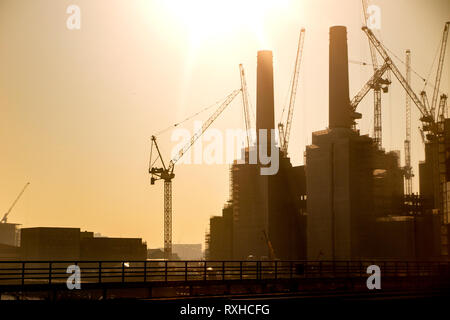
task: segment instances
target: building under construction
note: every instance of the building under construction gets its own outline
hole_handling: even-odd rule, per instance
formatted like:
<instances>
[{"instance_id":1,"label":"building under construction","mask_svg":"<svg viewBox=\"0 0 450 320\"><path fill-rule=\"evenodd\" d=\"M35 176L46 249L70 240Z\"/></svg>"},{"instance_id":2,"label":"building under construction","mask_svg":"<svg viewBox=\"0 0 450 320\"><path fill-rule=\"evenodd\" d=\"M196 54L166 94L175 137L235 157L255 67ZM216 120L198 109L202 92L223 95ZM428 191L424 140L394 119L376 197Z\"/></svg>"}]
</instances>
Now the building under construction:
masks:
<instances>
[{"instance_id":1,"label":"building under construction","mask_svg":"<svg viewBox=\"0 0 450 320\"><path fill-rule=\"evenodd\" d=\"M420 195L404 195L404 168L400 166L399 152L385 152L373 138L359 133L354 127L355 112L350 108L347 41L347 32L344 26L330 27L329 68L329 126L324 130L312 133L312 143L305 150L305 166L293 167L286 153L280 152L280 164L278 173L270 176L260 175L260 164L240 164L236 162L230 168L230 198L221 216L211 218L207 246L210 259L302 259L319 260L383 258L402 259L434 259L442 257L448 238L448 225L442 223L442 196L442 188L435 188L438 184L446 186L449 176L444 183L435 168L431 144L427 144L426 160L420 166ZM272 55L270 51L258 51L256 129L274 130L274 105ZM243 153L243 157L248 157L248 147Z\"/></svg>"}]
</instances>

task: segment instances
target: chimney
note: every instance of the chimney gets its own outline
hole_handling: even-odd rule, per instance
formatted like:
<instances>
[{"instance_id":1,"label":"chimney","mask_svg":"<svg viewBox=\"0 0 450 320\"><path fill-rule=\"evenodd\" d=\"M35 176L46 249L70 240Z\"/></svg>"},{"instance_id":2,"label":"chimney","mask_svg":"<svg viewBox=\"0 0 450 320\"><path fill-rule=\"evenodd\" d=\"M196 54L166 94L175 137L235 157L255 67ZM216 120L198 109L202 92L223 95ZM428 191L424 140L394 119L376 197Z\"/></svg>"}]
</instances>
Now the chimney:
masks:
<instances>
[{"instance_id":1,"label":"chimney","mask_svg":"<svg viewBox=\"0 0 450 320\"><path fill-rule=\"evenodd\" d=\"M350 128L352 124L351 112L349 104L349 87L348 64L347 36L346 27L342 26L332 26L330 30L329 61L329 128Z\"/></svg>"},{"instance_id":2,"label":"chimney","mask_svg":"<svg viewBox=\"0 0 450 320\"><path fill-rule=\"evenodd\" d=\"M274 97L273 74L273 63L272 52L267 50L262 51L258 51L257 58L257 87L256 126L257 142L259 147L259 129L267 129L267 154L270 155L271 145L271 140L270 136L271 130L274 130Z\"/></svg>"}]
</instances>

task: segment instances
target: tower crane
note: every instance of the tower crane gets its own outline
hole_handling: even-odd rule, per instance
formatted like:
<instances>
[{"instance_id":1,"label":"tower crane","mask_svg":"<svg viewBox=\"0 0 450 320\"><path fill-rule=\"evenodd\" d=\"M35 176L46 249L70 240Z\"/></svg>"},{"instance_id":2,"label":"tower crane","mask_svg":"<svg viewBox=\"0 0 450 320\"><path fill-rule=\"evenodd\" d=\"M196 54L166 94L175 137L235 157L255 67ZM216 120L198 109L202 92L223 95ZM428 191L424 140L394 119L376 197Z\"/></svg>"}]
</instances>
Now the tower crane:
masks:
<instances>
[{"instance_id":1,"label":"tower crane","mask_svg":"<svg viewBox=\"0 0 450 320\"><path fill-rule=\"evenodd\" d=\"M252 140L251 131L253 127L252 126L252 122L250 116L250 102L248 90L246 81L245 72L242 64L239 65L240 72L241 86L243 103L244 117L245 124L246 130L246 135L247 147L250 148L251 140Z\"/></svg>"},{"instance_id":2,"label":"tower crane","mask_svg":"<svg viewBox=\"0 0 450 320\"><path fill-rule=\"evenodd\" d=\"M439 108L438 113L440 122L448 116L447 111L447 96L446 94L442 94L440 98Z\"/></svg>"},{"instance_id":3,"label":"tower crane","mask_svg":"<svg viewBox=\"0 0 450 320\"><path fill-rule=\"evenodd\" d=\"M443 33L441 43L440 53L437 70L436 77L432 99L431 104L431 112L434 117L435 114L435 109L436 107L440 84L443 66L443 64L445 56L446 47L448 36L450 22L446 22Z\"/></svg>"},{"instance_id":4,"label":"tower crane","mask_svg":"<svg viewBox=\"0 0 450 320\"><path fill-rule=\"evenodd\" d=\"M405 103L406 111L406 132L404 144L405 160L404 176L405 178L405 195L412 195L412 178L413 176L411 162L411 99L407 93L406 95L406 105ZM411 73L410 66L411 62L410 51L409 48L406 52L406 80L408 85L411 86Z\"/></svg>"},{"instance_id":5,"label":"tower crane","mask_svg":"<svg viewBox=\"0 0 450 320\"><path fill-rule=\"evenodd\" d=\"M378 68L372 76L352 99L350 102L350 107L353 112L352 118L357 119L361 118L361 114L355 112L358 105L364 97L373 87L375 83L379 81L379 80L383 75L389 68L389 64L385 63L379 68Z\"/></svg>"},{"instance_id":6,"label":"tower crane","mask_svg":"<svg viewBox=\"0 0 450 320\"><path fill-rule=\"evenodd\" d=\"M422 123L421 133L424 131L427 142L431 144L431 149L433 153L433 161L432 166L435 196L435 206L439 209L441 221L441 253L448 256L447 231L447 225L450 219L448 210L447 199L447 184L446 180L444 134L442 122L436 121L432 107L428 103L425 92L421 92L422 102L412 90L408 81L404 78L387 53L383 46L375 36L371 30L364 26L363 29L369 39L390 68L411 99L417 107L422 115L420 119ZM448 35L448 30L449 22L447 22L444 31L444 35ZM445 96L440 101L445 105ZM442 70L442 59L440 58L441 66L437 68ZM446 41L446 37L443 37L443 45ZM446 50L441 50L442 54Z\"/></svg>"},{"instance_id":7,"label":"tower crane","mask_svg":"<svg viewBox=\"0 0 450 320\"><path fill-rule=\"evenodd\" d=\"M290 96L287 117L285 126L281 121L278 125L280 140L280 148L283 155L287 156L288 147L291 128L294 108L295 104L296 94L298 86L298 80L300 68L301 61L303 54L303 49L305 30L303 27L300 32L295 63L293 77L291 86L290 91Z\"/></svg>"},{"instance_id":8,"label":"tower crane","mask_svg":"<svg viewBox=\"0 0 450 320\"><path fill-rule=\"evenodd\" d=\"M380 55L403 87L411 99L417 107L422 116L421 119L424 125L423 130L432 134L437 132L436 129L436 124L433 118L429 109L425 105L417 96L411 88L407 80L403 76L397 67L389 56L381 43L375 36L369 28L364 26L362 29L366 34L369 39Z\"/></svg>"},{"instance_id":9,"label":"tower crane","mask_svg":"<svg viewBox=\"0 0 450 320\"><path fill-rule=\"evenodd\" d=\"M180 158L186 153L197 140L209 127L241 91L241 89L237 89L228 95L225 100L206 121L202 126L178 152L169 162L167 166L164 161L157 143L155 135L151 137L151 147L149 168L149 172L151 175L150 181L152 186L157 180L164 180L164 251L166 259L170 259L172 254L172 181L175 177L174 170L175 165ZM156 148L157 155L154 161L152 158L153 148ZM162 166L162 167L153 166L159 158Z\"/></svg>"},{"instance_id":10,"label":"tower crane","mask_svg":"<svg viewBox=\"0 0 450 320\"><path fill-rule=\"evenodd\" d=\"M382 120L381 97L381 89L383 92L387 92L388 86L391 82L387 79L382 79L384 78L380 77L372 84L372 88L374 93L374 141L379 148L383 147L382 146ZM372 63L374 74L378 69L378 63L376 54L376 50L373 44L369 40L369 45ZM362 0L362 4L364 15L364 26L367 27L366 24L369 18L367 10L368 6L367 4L367 0Z\"/></svg>"},{"instance_id":11,"label":"tower crane","mask_svg":"<svg viewBox=\"0 0 450 320\"><path fill-rule=\"evenodd\" d=\"M23 194L28 186L29 186L30 182L27 182L18 195L8 210L4 215L1 221L1 223L7 223L7 220L8 216L12 210L15 206L16 204Z\"/></svg>"}]
</instances>

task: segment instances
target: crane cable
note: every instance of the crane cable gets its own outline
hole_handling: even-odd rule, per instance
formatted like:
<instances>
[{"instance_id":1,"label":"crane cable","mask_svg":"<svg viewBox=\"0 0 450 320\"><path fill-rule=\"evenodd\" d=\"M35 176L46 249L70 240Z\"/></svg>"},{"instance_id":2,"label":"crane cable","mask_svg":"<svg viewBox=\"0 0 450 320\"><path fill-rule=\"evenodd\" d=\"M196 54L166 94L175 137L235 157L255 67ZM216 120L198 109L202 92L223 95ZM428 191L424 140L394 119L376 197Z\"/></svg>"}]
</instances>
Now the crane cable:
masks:
<instances>
[{"instance_id":1,"label":"crane cable","mask_svg":"<svg viewBox=\"0 0 450 320\"><path fill-rule=\"evenodd\" d=\"M425 87L427 86L434 89L436 87L428 82L428 79L427 79L422 76L416 71L411 67L410 66L411 71L425 83L424 86ZM388 48L380 41L381 44L385 50L392 54L392 56L396 58L399 62L406 66L406 63L400 58L392 51ZM439 94L441 94L444 92L440 90L439 89ZM431 74L431 71L430 72Z\"/></svg>"},{"instance_id":2,"label":"crane cable","mask_svg":"<svg viewBox=\"0 0 450 320\"><path fill-rule=\"evenodd\" d=\"M426 81L425 80L424 86L422 90L425 90L425 88L428 84L429 79L431 75L435 62L436 62L440 47L439 45L436 49L436 50L432 64L429 70L429 71Z\"/></svg>"},{"instance_id":3,"label":"crane cable","mask_svg":"<svg viewBox=\"0 0 450 320\"><path fill-rule=\"evenodd\" d=\"M166 132L172 128L174 128L188 121L202 113L208 110L217 105L222 101L225 100L226 96L225 98L218 100L210 105L208 106L203 108L187 117L183 120L161 130L154 135L155 137L160 135Z\"/></svg>"}]
</instances>

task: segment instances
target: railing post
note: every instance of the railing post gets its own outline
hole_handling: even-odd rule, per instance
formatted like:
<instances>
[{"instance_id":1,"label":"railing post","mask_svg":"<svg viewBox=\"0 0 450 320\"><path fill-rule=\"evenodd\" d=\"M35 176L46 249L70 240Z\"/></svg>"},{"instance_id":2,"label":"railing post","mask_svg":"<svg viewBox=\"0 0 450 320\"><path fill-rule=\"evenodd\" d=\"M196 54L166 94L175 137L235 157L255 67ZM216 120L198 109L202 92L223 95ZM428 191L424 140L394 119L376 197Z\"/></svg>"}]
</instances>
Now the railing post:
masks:
<instances>
[{"instance_id":1,"label":"railing post","mask_svg":"<svg viewBox=\"0 0 450 320\"><path fill-rule=\"evenodd\" d=\"M188 263L189 262L185 261L185 281L189 280L188 279Z\"/></svg>"},{"instance_id":2,"label":"railing post","mask_svg":"<svg viewBox=\"0 0 450 320\"><path fill-rule=\"evenodd\" d=\"M48 283L51 284L52 276L52 262L49 262L49 271L48 278L49 276L48 280Z\"/></svg>"},{"instance_id":3,"label":"railing post","mask_svg":"<svg viewBox=\"0 0 450 320\"><path fill-rule=\"evenodd\" d=\"M98 283L102 283L102 263L100 260L98 263Z\"/></svg>"},{"instance_id":4,"label":"railing post","mask_svg":"<svg viewBox=\"0 0 450 320\"><path fill-rule=\"evenodd\" d=\"M166 259L165 264L165 282L167 282L168 278L168 262Z\"/></svg>"},{"instance_id":5,"label":"railing post","mask_svg":"<svg viewBox=\"0 0 450 320\"><path fill-rule=\"evenodd\" d=\"M222 280L225 280L225 261L222 261Z\"/></svg>"},{"instance_id":6,"label":"railing post","mask_svg":"<svg viewBox=\"0 0 450 320\"><path fill-rule=\"evenodd\" d=\"M21 282L22 286L24 285L25 281L25 262L22 262L22 271Z\"/></svg>"},{"instance_id":7,"label":"railing post","mask_svg":"<svg viewBox=\"0 0 450 320\"><path fill-rule=\"evenodd\" d=\"M323 277L322 276L322 261L319 261L319 278Z\"/></svg>"},{"instance_id":8,"label":"railing post","mask_svg":"<svg viewBox=\"0 0 450 320\"><path fill-rule=\"evenodd\" d=\"M146 282L147 274L147 261L144 261L144 283Z\"/></svg>"},{"instance_id":9,"label":"railing post","mask_svg":"<svg viewBox=\"0 0 450 320\"><path fill-rule=\"evenodd\" d=\"M123 261L122 263L122 283L124 283L125 273L125 266Z\"/></svg>"},{"instance_id":10,"label":"railing post","mask_svg":"<svg viewBox=\"0 0 450 320\"><path fill-rule=\"evenodd\" d=\"M350 276L350 270L349 261L346 262L347 266L347 273L346 278L349 278Z\"/></svg>"},{"instance_id":11,"label":"railing post","mask_svg":"<svg viewBox=\"0 0 450 320\"><path fill-rule=\"evenodd\" d=\"M205 259L204 264L204 279L206 282L207 278L207 262Z\"/></svg>"},{"instance_id":12,"label":"railing post","mask_svg":"<svg viewBox=\"0 0 450 320\"><path fill-rule=\"evenodd\" d=\"M275 281L278 277L278 273L277 275L278 269L278 263L277 262L279 261L275 261L275 272L273 273L275 273L274 277L275 275Z\"/></svg>"},{"instance_id":13,"label":"railing post","mask_svg":"<svg viewBox=\"0 0 450 320\"><path fill-rule=\"evenodd\" d=\"M243 263L244 262L240 261L240 280L244 279L243 278Z\"/></svg>"},{"instance_id":14,"label":"railing post","mask_svg":"<svg viewBox=\"0 0 450 320\"><path fill-rule=\"evenodd\" d=\"M336 260L333 260L333 278L336 278Z\"/></svg>"}]
</instances>

